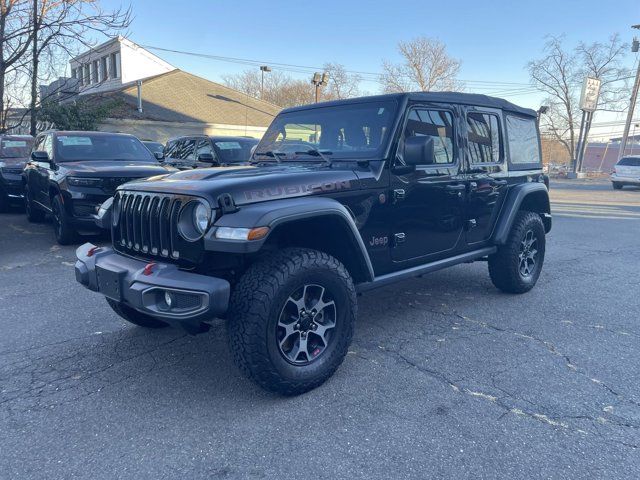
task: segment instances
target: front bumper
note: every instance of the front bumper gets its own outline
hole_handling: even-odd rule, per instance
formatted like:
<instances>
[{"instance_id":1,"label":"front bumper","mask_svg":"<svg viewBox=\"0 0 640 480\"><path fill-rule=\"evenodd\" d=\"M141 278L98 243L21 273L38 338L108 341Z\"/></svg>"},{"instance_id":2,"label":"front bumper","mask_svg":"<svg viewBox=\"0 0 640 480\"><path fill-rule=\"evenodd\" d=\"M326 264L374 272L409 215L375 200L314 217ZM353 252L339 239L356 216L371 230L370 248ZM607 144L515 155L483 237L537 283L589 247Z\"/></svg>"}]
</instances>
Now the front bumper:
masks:
<instances>
[{"instance_id":1,"label":"front bumper","mask_svg":"<svg viewBox=\"0 0 640 480\"><path fill-rule=\"evenodd\" d=\"M226 280L188 272L178 269L177 265L153 262L152 268L148 268L149 263L118 254L111 248L105 247L89 252L96 247L89 242L76 249L77 261L75 265L76 280L90 290L101 293L111 299L125 304L141 312L171 324L181 326L190 331L197 331L202 322L223 314L227 311L230 293L230 284ZM167 293L171 299L171 304L166 304Z\"/></svg>"},{"instance_id":2,"label":"front bumper","mask_svg":"<svg viewBox=\"0 0 640 480\"><path fill-rule=\"evenodd\" d=\"M17 175L2 173L2 178L0 178L0 196L4 197L13 203L22 203L24 196L24 186L21 177Z\"/></svg>"},{"instance_id":3,"label":"front bumper","mask_svg":"<svg viewBox=\"0 0 640 480\"><path fill-rule=\"evenodd\" d=\"M614 173L610 176L610 180L613 182L622 184L635 185L640 185L640 177L622 176Z\"/></svg>"}]
</instances>

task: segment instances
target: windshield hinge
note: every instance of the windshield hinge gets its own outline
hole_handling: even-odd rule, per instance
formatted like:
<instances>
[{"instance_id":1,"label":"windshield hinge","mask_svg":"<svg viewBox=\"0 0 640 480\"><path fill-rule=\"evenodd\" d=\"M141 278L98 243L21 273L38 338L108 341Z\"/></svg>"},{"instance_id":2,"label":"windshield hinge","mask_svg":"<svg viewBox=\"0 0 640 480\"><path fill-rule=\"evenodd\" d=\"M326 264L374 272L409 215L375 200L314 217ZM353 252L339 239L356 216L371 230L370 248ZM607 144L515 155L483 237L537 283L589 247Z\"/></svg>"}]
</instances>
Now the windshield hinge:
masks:
<instances>
[{"instance_id":1,"label":"windshield hinge","mask_svg":"<svg viewBox=\"0 0 640 480\"><path fill-rule=\"evenodd\" d=\"M217 203L220 208L222 215L226 214L235 213L240 209L236 205L234 201L232 196L228 193L223 193L217 197Z\"/></svg>"}]
</instances>

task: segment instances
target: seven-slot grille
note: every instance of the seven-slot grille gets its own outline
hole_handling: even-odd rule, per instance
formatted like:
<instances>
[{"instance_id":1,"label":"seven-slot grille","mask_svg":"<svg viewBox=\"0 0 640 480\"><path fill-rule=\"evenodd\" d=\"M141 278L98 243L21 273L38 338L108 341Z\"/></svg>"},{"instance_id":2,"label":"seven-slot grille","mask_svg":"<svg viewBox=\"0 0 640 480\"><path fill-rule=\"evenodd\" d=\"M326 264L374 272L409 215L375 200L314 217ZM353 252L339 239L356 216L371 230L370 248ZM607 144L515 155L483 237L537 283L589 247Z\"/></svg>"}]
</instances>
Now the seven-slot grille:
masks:
<instances>
[{"instance_id":1,"label":"seven-slot grille","mask_svg":"<svg viewBox=\"0 0 640 480\"><path fill-rule=\"evenodd\" d=\"M142 254L176 259L180 257L179 247L180 241L177 227L180 208L188 199L172 195L155 194L136 192L121 191L116 195L114 209L113 242L116 249L142 253Z\"/></svg>"}]
</instances>

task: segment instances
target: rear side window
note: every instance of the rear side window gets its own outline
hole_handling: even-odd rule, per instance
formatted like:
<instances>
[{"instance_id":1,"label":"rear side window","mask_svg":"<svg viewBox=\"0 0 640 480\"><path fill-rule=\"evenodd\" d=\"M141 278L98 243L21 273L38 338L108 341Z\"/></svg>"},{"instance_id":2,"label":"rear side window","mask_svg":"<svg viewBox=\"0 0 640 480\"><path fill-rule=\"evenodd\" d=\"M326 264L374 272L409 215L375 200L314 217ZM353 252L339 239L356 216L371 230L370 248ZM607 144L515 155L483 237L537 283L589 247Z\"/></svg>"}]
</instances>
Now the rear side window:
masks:
<instances>
[{"instance_id":1,"label":"rear side window","mask_svg":"<svg viewBox=\"0 0 640 480\"><path fill-rule=\"evenodd\" d=\"M531 168L539 168L541 163L539 143L537 128L535 119L531 118L518 117L513 115L506 115L507 132L509 149L509 161L513 169L520 170Z\"/></svg>"},{"instance_id":2,"label":"rear side window","mask_svg":"<svg viewBox=\"0 0 640 480\"><path fill-rule=\"evenodd\" d=\"M170 158L177 158L177 150L180 143L179 141L175 140L168 142L165 148L165 157Z\"/></svg>"},{"instance_id":3,"label":"rear side window","mask_svg":"<svg viewBox=\"0 0 640 480\"><path fill-rule=\"evenodd\" d=\"M502 162L502 154L501 137L498 116L491 114L474 112L468 114L467 118L468 130L469 153L471 163L475 164L482 163L497 163Z\"/></svg>"},{"instance_id":4,"label":"rear side window","mask_svg":"<svg viewBox=\"0 0 640 480\"><path fill-rule=\"evenodd\" d=\"M640 157L623 157L617 164L617 165L622 166L636 166L634 167L640 166Z\"/></svg>"}]
</instances>

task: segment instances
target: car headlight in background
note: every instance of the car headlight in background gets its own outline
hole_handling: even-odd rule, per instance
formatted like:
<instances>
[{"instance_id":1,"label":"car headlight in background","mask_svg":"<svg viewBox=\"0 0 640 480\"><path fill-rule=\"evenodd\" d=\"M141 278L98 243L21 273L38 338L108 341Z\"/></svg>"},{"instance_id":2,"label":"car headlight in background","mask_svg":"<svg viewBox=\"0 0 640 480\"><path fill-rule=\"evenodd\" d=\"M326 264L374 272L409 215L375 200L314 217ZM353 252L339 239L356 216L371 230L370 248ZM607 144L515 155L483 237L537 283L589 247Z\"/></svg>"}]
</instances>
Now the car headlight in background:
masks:
<instances>
[{"instance_id":1,"label":"car headlight in background","mask_svg":"<svg viewBox=\"0 0 640 480\"><path fill-rule=\"evenodd\" d=\"M215 236L217 239L246 241L251 240L259 240L267 236L270 227L243 228L225 227L218 227L215 232Z\"/></svg>"},{"instance_id":2,"label":"car headlight in background","mask_svg":"<svg viewBox=\"0 0 640 480\"><path fill-rule=\"evenodd\" d=\"M199 240L208 229L211 221L211 207L203 201L199 200L189 201L182 209L178 221L178 229L182 237L186 240L192 242Z\"/></svg>"},{"instance_id":3,"label":"car headlight in background","mask_svg":"<svg viewBox=\"0 0 640 480\"><path fill-rule=\"evenodd\" d=\"M102 186L102 178L74 177L68 177L67 180L68 184L72 186L91 187L98 187Z\"/></svg>"}]
</instances>

